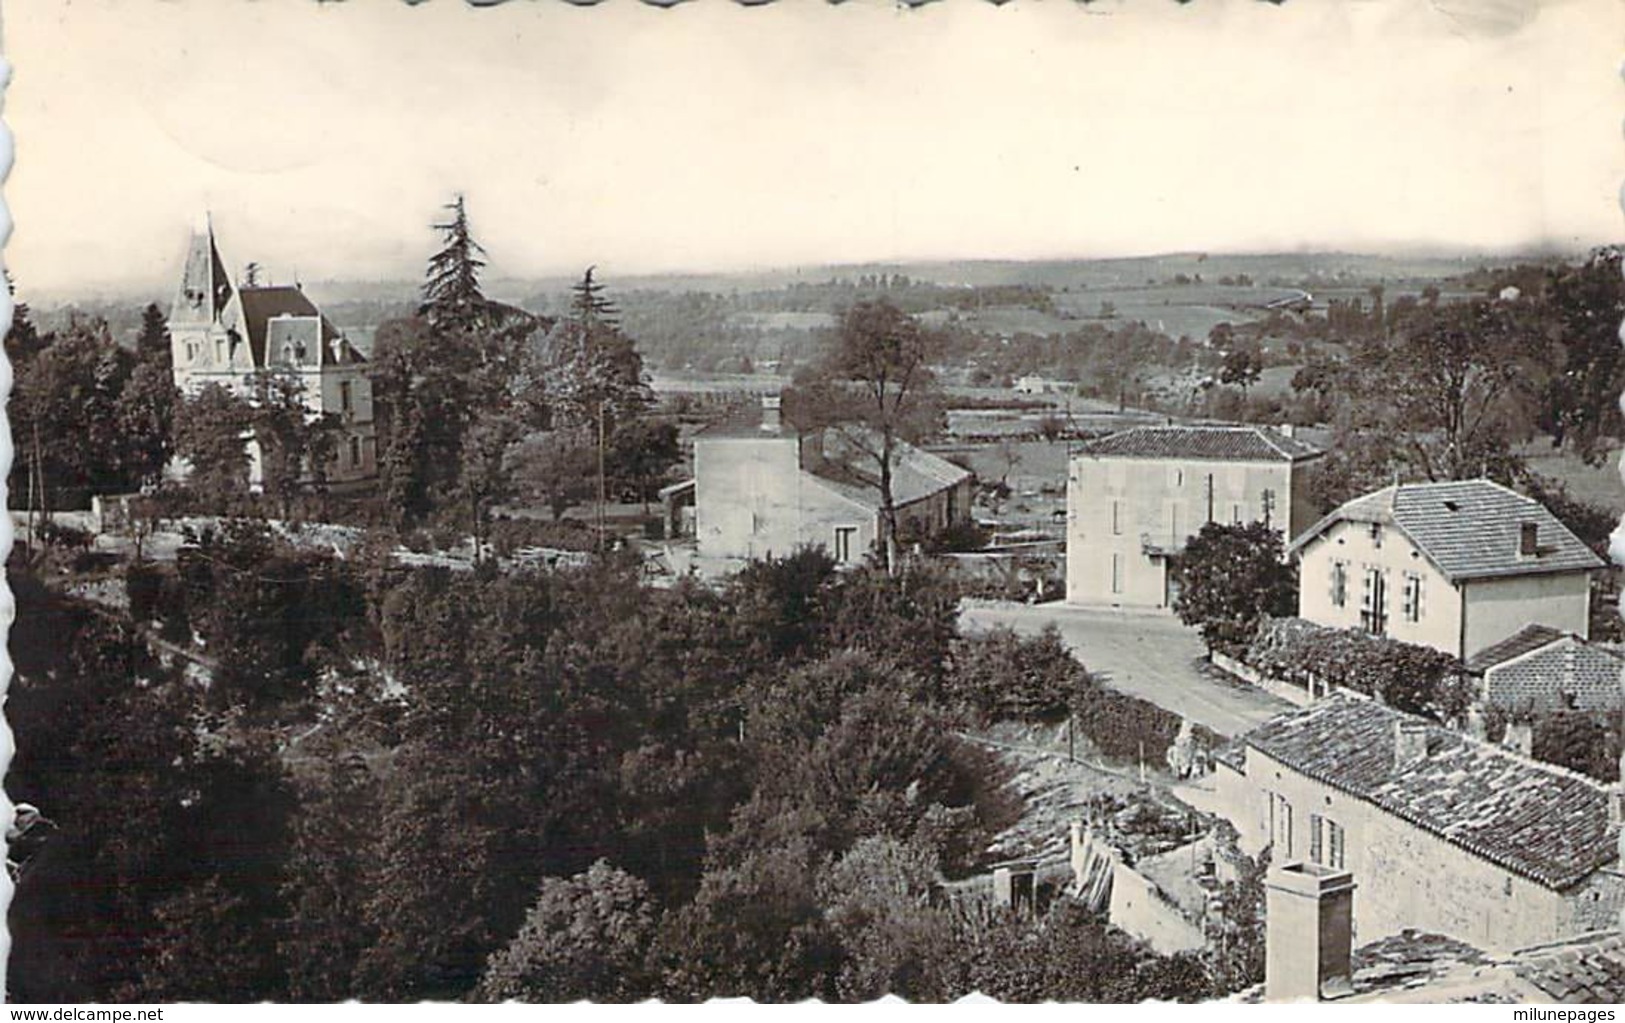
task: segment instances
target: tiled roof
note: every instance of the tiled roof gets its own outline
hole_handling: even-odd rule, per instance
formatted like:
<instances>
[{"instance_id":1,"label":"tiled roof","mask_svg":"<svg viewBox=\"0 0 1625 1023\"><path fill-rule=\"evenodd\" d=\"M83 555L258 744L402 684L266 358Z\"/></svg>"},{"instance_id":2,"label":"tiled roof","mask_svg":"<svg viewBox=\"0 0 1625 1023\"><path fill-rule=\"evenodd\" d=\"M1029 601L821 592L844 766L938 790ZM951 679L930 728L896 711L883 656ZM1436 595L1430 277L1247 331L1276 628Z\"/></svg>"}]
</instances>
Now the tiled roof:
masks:
<instances>
[{"instance_id":1,"label":"tiled roof","mask_svg":"<svg viewBox=\"0 0 1625 1023\"><path fill-rule=\"evenodd\" d=\"M1549 626L1532 623L1506 639L1483 649L1467 660L1466 667L1471 671L1479 673L1506 661L1538 649L1551 643L1567 634Z\"/></svg>"},{"instance_id":2,"label":"tiled roof","mask_svg":"<svg viewBox=\"0 0 1625 1023\"><path fill-rule=\"evenodd\" d=\"M880 503L877 472L871 456L855 451L852 442L841 439L846 429L828 428L824 436L824 446L829 458L810 453L803 469L846 498L878 510ZM931 496L971 478L972 472L928 451L902 441L895 441L891 481L894 504L899 508ZM781 412L781 429L776 431L763 429L763 410L758 403L740 409L696 434L696 439L788 438L798 436L801 431Z\"/></svg>"},{"instance_id":3,"label":"tiled roof","mask_svg":"<svg viewBox=\"0 0 1625 1023\"><path fill-rule=\"evenodd\" d=\"M1451 580L1586 570L1604 567L1604 562L1538 502L1488 480L1474 480L1390 486L1355 499L1334 510L1292 543L1291 551L1300 551L1336 523L1345 521L1390 524L1398 528ZM1537 526L1537 555L1520 555L1520 530L1526 522Z\"/></svg>"},{"instance_id":4,"label":"tiled roof","mask_svg":"<svg viewBox=\"0 0 1625 1023\"><path fill-rule=\"evenodd\" d=\"M891 483L894 505L899 508L929 497L971 478L971 472L941 457L899 440L894 448ZM877 473L868 455L835 460L814 458L804 469L844 496L877 509L880 505Z\"/></svg>"},{"instance_id":5,"label":"tiled roof","mask_svg":"<svg viewBox=\"0 0 1625 1023\"><path fill-rule=\"evenodd\" d=\"M1246 735L1247 745L1297 771L1368 802L1485 859L1553 889L1565 889L1616 858L1616 828L1609 825L1608 794L1602 785L1573 772L1537 763L1355 694L1340 691L1306 708L1272 719ZM1395 766L1396 724L1412 722L1427 730L1427 756L1402 769Z\"/></svg>"},{"instance_id":6,"label":"tiled roof","mask_svg":"<svg viewBox=\"0 0 1625 1023\"><path fill-rule=\"evenodd\" d=\"M1235 461L1303 461L1323 454L1320 448L1271 428L1256 426L1146 426L1128 429L1090 442L1082 447L1081 454L1102 457L1177 458Z\"/></svg>"},{"instance_id":7,"label":"tiled roof","mask_svg":"<svg viewBox=\"0 0 1625 1023\"><path fill-rule=\"evenodd\" d=\"M1536 988L1554 1002L1587 1004L1614 1004L1625 1002L1625 937L1610 932L1588 941L1525 954L1513 968L1519 978Z\"/></svg>"},{"instance_id":8,"label":"tiled roof","mask_svg":"<svg viewBox=\"0 0 1625 1023\"><path fill-rule=\"evenodd\" d=\"M1515 710L1546 711L1573 709L1585 711L1610 711L1619 709L1625 696L1625 658L1613 650L1589 644L1577 637L1562 634L1557 640L1497 663L1485 671L1485 698L1493 705Z\"/></svg>"}]
</instances>

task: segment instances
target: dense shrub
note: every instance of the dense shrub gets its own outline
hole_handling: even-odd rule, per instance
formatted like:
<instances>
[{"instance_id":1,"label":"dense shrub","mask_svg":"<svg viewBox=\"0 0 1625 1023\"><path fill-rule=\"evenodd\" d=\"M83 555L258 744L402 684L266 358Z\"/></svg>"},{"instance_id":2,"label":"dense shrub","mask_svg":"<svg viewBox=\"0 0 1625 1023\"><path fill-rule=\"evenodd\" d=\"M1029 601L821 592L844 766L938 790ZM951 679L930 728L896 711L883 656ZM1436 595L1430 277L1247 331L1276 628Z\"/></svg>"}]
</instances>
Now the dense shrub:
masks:
<instances>
[{"instance_id":1,"label":"dense shrub","mask_svg":"<svg viewBox=\"0 0 1625 1023\"><path fill-rule=\"evenodd\" d=\"M982 720L1061 721L1088 684L1088 673L1066 648L1053 625L1035 637L1022 637L1006 626L955 642L953 650L953 667L946 684L946 696L952 708Z\"/></svg>"},{"instance_id":2,"label":"dense shrub","mask_svg":"<svg viewBox=\"0 0 1625 1023\"><path fill-rule=\"evenodd\" d=\"M1242 657L1247 664L1271 676L1307 686L1311 679L1374 696L1398 710L1429 716L1446 723L1460 719L1473 699L1473 686L1457 659L1440 651L1350 629L1332 629L1294 618L1265 619Z\"/></svg>"},{"instance_id":3,"label":"dense shrub","mask_svg":"<svg viewBox=\"0 0 1625 1023\"><path fill-rule=\"evenodd\" d=\"M131 618L138 623L148 622L157 617L160 597L163 585L163 574L157 566L149 562L131 562L125 570L125 583Z\"/></svg>"},{"instance_id":4,"label":"dense shrub","mask_svg":"<svg viewBox=\"0 0 1625 1023\"><path fill-rule=\"evenodd\" d=\"M1093 743L1104 757L1119 760L1137 760L1143 755L1147 763L1161 764L1168 747L1172 745L1179 732L1182 720L1179 716L1141 699L1110 689L1091 680L1073 705L1075 727Z\"/></svg>"},{"instance_id":5,"label":"dense shrub","mask_svg":"<svg viewBox=\"0 0 1625 1023\"><path fill-rule=\"evenodd\" d=\"M1619 762L1623 742L1616 712L1563 711L1539 716L1534 720L1531 754L1537 759L1582 773L1603 782L1610 783L1619 780Z\"/></svg>"},{"instance_id":6,"label":"dense shrub","mask_svg":"<svg viewBox=\"0 0 1625 1023\"><path fill-rule=\"evenodd\" d=\"M573 551L590 551L596 548L595 532L586 524L575 520L545 521L537 519L504 518L493 521L490 528L490 539L499 556L506 556L523 547L539 547Z\"/></svg>"}]
</instances>

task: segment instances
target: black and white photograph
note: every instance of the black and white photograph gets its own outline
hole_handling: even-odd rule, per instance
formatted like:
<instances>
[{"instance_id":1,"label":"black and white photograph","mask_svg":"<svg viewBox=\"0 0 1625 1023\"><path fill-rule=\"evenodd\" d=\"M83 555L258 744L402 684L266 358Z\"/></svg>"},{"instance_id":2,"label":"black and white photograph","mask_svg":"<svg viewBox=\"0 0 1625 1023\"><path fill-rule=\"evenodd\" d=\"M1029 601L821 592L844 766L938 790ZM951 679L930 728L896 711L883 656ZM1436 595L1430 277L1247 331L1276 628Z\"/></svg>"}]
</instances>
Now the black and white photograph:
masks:
<instances>
[{"instance_id":1,"label":"black and white photograph","mask_svg":"<svg viewBox=\"0 0 1625 1023\"><path fill-rule=\"evenodd\" d=\"M21 1004L838 1002L1185 1003L1185 1013L1272 1002L1500 1004L1625 1003L1625 632L1612 541L1624 514L1624 7L1616 0L1097 0L781 3L4 0L6 211L7 615L4 1000Z\"/></svg>"}]
</instances>

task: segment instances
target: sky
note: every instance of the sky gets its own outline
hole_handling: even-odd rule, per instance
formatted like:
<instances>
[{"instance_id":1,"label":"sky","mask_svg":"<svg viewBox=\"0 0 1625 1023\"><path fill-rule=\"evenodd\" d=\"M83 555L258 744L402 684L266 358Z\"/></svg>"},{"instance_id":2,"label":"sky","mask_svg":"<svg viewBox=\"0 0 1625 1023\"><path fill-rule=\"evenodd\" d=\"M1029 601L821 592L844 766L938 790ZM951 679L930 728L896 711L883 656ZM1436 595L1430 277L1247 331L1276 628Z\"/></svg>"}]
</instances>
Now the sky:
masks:
<instances>
[{"instance_id":1,"label":"sky","mask_svg":"<svg viewBox=\"0 0 1625 1023\"><path fill-rule=\"evenodd\" d=\"M412 7L399 2L14 0L4 6L4 49L13 71L3 110L18 147L5 195L17 226L4 257L25 298L172 286L191 226L209 210L228 265L261 262L275 279L416 279L436 240L429 227L454 192L463 192L495 276L569 274L592 262L605 275L927 259L1080 257L1211 251L1585 248L1620 236L1623 5L1611 0L1355 0L1300 0L1280 6L1243 0L978 3L949 0L916 9L860 0L835 7L796 0L754 9L704 0L665 11L620 0L589 8L529 1L478 10L446 0Z\"/></svg>"}]
</instances>

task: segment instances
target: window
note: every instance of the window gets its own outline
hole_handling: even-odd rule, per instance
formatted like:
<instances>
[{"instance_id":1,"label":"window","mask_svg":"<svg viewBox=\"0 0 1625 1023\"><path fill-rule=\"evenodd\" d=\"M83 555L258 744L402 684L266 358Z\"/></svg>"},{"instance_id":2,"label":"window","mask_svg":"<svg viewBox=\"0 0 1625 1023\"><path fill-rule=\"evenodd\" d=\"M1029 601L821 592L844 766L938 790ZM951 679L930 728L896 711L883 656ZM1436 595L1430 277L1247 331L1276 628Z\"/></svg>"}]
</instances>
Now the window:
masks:
<instances>
[{"instance_id":1,"label":"window","mask_svg":"<svg viewBox=\"0 0 1625 1023\"><path fill-rule=\"evenodd\" d=\"M1322 830L1324 821L1320 815L1311 815L1309 819L1309 831L1310 845L1309 858L1312 863L1325 865L1325 861L1323 857L1324 849Z\"/></svg>"},{"instance_id":2,"label":"window","mask_svg":"<svg viewBox=\"0 0 1625 1023\"><path fill-rule=\"evenodd\" d=\"M361 445L360 438L352 436L348 439L349 457L349 463L351 467L359 466L361 459Z\"/></svg>"},{"instance_id":3,"label":"window","mask_svg":"<svg viewBox=\"0 0 1625 1023\"><path fill-rule=\"evenodd\" d=\"M1122 559L1120 554L1115 553L1112 555L1111 568L1111 592L1119 595L1122 591Z\"/></svg>"},{"instance_id":4,"label":"window","mask_svg":"<svg viewBox=\"0 0 1625 1023\"><path fill-rule=\"evenodd\" d=\"M1325 865L1335 869L1345 869L1345 835L1342 826L1328 819L1326 823L1326 834L1327 855Z\"/></svg>"},{"instance_id":5,"label":"window","mask_svg":"<svg viewBox=\"0 0 1625 1023\"><path fill-rule=\"evenodd\" d=\"M1243 523L1243 516L1242 505L1235 502L1232 506L1232 524L1239 525Z\"/></svg>"},{"instance_id":6,"label":"window","mask_svg":"<svg viewBox=\"0 0 1625 1023\"><path fill-rule=\"evenodd\" d=\"M1120 502L1113 500L1111 506L1111 527L1113 535L1121 535L1121 527Z\"/></svg>"},{"instance_id":7,"label":"window","mask_svg":"<svg viewBox=\"0 0 1625 1023\"><path fill-rule=\"evenodd\" d=\"M1184 483L1184 475L1182 467L1173 469L1173 484L1175 488L1183 487Z\"/></svg>"},{"instance_id":8,"label":"window","mask_svg":"<svg viewBox=\"0 0 1625 1023\"><path fill-rule=\"evenodd\" d=\"M839 526L834 528L834 552L835 560L840 563L850 563L853 559L853 551L858 530L856 526Z\"/></svg>"},{"instance_id":9,"label":"window","mask_svg":"<svg viewBox=\"0 0 1625 1023\"><path fill-rule=\"evenodd\" d=\"M1419 621L1421 614L1422 588L1422 578L1419 574L1407 572L1404 578L1404 586L1402 596L1402 611L1405 621L1414 623Z\"/></svg>"},{"instance_id":10,"label":"window","mask_svg":"<svg viewBox=\"0 0 1625 1023\"><path fill-rule=\"evenodd\" d=\"M1279 831L1277 838L1278 847L1283 857L1282 863L1290 860L1294 854L1294 836L1292 807L1283 796L1277 796L1277 805L1276 821Z\"/></svg>"},{"instance_id":11,"label":"window","mask_svg":"<svg viewBox=\"0 0 1625 1023\"><path fill-rule=\"evenodd\" d=\"M1267 525L1271 525L1273 521L1273 514L1276 504L1276 495L1272 489L1264 489L1261 494L1260 503L1262 521Z\"/></svg>"},{"instance_id":12,"label":"window","mask_svg":"<svg viewBox=\"0 0 1625 1023\"><path fill-rule=\"evenodd\" d=\"M1379 548L1382 546L1382 526L1376 522L1369 525L1369 535L1373 548Z\"/></svg>"},{"instance_id":13,"label":"window","mask_svg":"<svg viewBox=\"0 0 1625 1023\"><path fill-rule=\"evenodd\" d=\"M1347 563L1342 561L1333 561L1331 568L1331 602L1334 607L1341 608L1346 607L1347 595Z\"/></svg>"},{"instance_id":14,"label":"window","mask_svg":"<svg viewBox=\"0 0 1625 1023\"><path fill-rule=\"evenodd\" d=\"M340 401L341 411L347 413L352 411L352 383L349 381L340 381ZM952 493L950 490L950 498Z\"/></svg>"},{"instance_id":15,"label":"window","mask_svg":"<svg viewBox=\"0 0 1625 1023\"><path fill-rule=\"evenodd\" d=\"M1361 616L1361 625L1368 633L1379 636L1385 634L1386 618L1386 591L1385 576L1382 569L1377 567L1370 567L1366 569Z\"/></svg>"}]
</instances>

